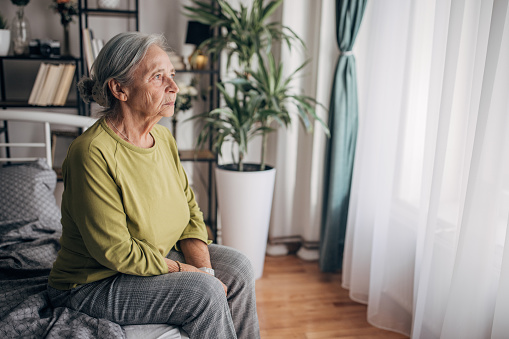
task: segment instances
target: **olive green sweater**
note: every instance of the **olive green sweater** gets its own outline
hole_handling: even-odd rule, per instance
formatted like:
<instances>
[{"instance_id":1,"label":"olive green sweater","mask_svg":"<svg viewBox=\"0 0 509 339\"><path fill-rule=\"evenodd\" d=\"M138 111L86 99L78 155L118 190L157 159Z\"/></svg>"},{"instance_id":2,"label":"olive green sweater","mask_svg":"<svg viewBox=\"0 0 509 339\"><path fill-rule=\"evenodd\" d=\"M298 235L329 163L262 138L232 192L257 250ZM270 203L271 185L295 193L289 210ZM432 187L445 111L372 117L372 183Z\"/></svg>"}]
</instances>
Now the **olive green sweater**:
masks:
<instances>
[{"instance_id":1,"label":"olive green sweater","mask_svg":"<svg viewBox=\"0 0 509 339\"><path fill-rule=\"evenodd\" d=\"M112 276L119 272L139 276L149 276L169 273L164 258L180 239L196 238L208 243L206 229L203 218L180 162L175 141L168 129L158 124L150 131L156 143L151 149L145 149L134 146L118 137L107 125L103 119L102 118L72 143L62 166L64 185L62 204L62 221L63 231L60 241L61 247L49 277L49 285L57 289L64 290Z\"/></svg>"}]
</instances>

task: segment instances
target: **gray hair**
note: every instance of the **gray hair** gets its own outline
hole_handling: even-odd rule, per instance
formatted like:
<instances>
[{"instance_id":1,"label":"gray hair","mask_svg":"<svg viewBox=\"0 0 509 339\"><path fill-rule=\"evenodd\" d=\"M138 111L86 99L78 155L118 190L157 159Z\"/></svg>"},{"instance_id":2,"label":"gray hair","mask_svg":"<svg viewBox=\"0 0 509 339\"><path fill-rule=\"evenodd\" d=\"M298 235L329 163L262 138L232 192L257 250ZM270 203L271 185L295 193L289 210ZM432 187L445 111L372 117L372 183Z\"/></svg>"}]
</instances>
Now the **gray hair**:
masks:
<instances>
[{"instance_id":1,"label":"gray hair","mask_svg":"<svg viewBox=\"0 0 509 339\"><path fill-rule=\"evenodd\" d=\"M167 51L168 48L165 37L161 34L147 34L139 32L125 32L117 35L108 41L101 50L93 64L89 77L85 76L81 78L77 85L82 98L87 104L93 100L104 108L99 114L105 116L114 115L116 106L118 101L109 90L108 83L111 79L116 79L122 86L129 86L133 80L133 74L141 60L144 58L150 46L155 45Z\"/></svg>"}]
</instances>

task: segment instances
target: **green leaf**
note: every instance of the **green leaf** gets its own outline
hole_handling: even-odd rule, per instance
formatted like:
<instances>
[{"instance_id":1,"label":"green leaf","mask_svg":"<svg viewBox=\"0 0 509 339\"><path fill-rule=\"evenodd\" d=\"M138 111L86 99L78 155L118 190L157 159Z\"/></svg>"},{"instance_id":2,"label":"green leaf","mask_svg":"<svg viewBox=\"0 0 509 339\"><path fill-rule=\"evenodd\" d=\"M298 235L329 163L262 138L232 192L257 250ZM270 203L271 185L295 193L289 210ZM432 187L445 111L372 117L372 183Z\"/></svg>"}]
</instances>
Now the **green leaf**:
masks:
<instances>
[{"instance_id":1,"label":"green leaf","mask_svg":"<svg viewBox=\"0 0 509 339\"><path fill-rule=\"evenodd\" d=\"M297 106L297 107L299 114L300 120L303 124L306 129L307 132L311 132L312 130L312 126L308 117L302 106Z\"/></svg>"},{"instance_id":2,"label":"green leaf","mask_svg":"<svg viewBox=\"0 0 509 339\"><path fill-rule=\"evenodd\" d=\"M261 22L265 21L271 14L282 4L283 0L280 0L276 1L271 1L263 11L262 17L260 19Z\"/></svg>"},{"instance_id":3,"label":"green leaf","mask_svg":"<svg viewBox=\"0 0 509 339\"><path fill-rule=\"evenodd\" d=\"M196 0L192 0L193 3L197 5L197 6L209 11L213 11L214 9L214 7L209 3L201 1Z\"/></svg>"},{"instance_id":4,"label":"green leaf","mask_svg":"<svg viewBox=\"0 0 509 339\"><path fill-rule=\"evenodd\" d=\"M309 59L308 59L290 74L285 81L284 85L286 88L293 79L294 81L294 76L306 66L310 61Z\"/></svg>"},{"instance_id":5,"label":"green leaf","mask_svg":"<svg viewBox=\"0 0 509 339\"><path fill-rule=\"evenodd\" d=\"M225 1L221 0L218 0L219 5L224 12L229 15L229 17L236 25L241 26L241 24L237 16L237 12Z\"/></svg>"}]
</instances>

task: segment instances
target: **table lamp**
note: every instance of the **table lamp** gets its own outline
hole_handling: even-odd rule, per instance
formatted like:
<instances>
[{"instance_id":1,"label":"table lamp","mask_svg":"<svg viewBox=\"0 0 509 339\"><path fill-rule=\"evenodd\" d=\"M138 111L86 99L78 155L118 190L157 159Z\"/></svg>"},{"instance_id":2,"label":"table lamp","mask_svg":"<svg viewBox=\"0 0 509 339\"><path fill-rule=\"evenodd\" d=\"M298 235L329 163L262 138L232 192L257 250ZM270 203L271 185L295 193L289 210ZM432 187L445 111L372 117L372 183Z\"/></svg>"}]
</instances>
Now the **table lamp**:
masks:
<instances>
[{"instance_id":1,"label":"table lamp","mask_svg":"<svg viewBox=\"0 0 509 339\"><path fill-rule=\"evenodd\" d=\"M208 57L202 53L203 52L197 49L200 44L204 41L212 36L209 25L203 24L197 21L188 21L187 31L185 44L192 44L196 46L194 51L189 57L189 62L192 69L196 70L200 70L204 69L207 65L208 61Z\"/></svg>"}]
</instances>

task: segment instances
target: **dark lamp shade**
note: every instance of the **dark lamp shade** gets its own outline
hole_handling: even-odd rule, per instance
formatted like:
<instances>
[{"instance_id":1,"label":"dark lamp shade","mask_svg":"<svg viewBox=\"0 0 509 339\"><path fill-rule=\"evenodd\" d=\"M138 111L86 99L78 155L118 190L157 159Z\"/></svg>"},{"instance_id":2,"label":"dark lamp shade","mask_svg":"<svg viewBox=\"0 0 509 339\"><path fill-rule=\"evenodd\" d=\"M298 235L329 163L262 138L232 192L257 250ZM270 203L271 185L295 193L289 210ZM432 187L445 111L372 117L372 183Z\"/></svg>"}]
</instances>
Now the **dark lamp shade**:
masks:
<instances>
[{"instance_id":1,"label":"dark lamp shade","mask_svg":"<svg viewBox=\"0 0 509 339\"><path fill-rule=\"evenodd\" d=\"M186 39L185 43L188 44L198 45L207 39L211 37L211 33L209 25L206 25L196 21L189 21L188 23Z\"/></svg>"}]
</instances>

